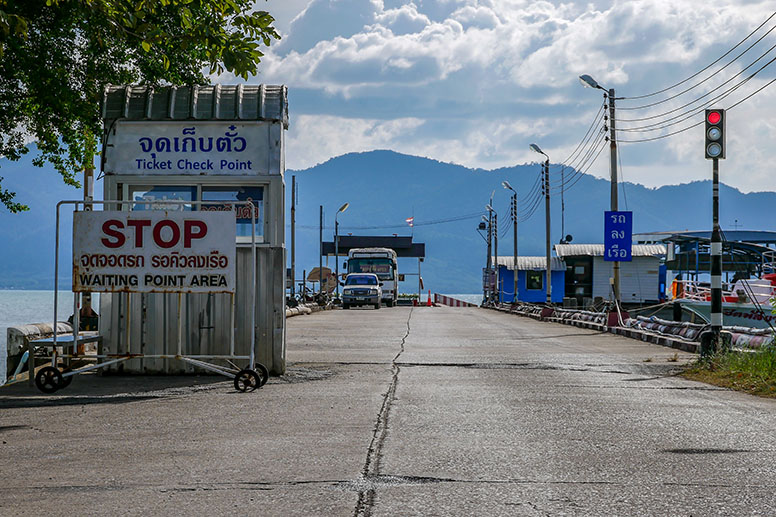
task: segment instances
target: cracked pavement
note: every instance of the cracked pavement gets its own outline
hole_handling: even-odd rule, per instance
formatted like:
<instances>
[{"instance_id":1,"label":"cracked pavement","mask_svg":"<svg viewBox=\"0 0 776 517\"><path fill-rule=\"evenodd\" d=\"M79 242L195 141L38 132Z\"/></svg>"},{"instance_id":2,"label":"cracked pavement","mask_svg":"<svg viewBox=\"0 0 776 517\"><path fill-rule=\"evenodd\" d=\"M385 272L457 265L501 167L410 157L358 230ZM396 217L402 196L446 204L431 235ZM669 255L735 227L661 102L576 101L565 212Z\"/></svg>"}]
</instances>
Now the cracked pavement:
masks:
<instances>
[{"instance_id":1,"label":"cracked pavement","mask_svg":"<svg viewBox=\"0 0 776 517\"><path fill-rule=\"evenodd\" d=\"M266 515L775 515L776 403L675 377L678 366L694 356L630 339L477 308L399 308L326 312L288 319L288 373L253 393L235 393L231 381L217 377L77 377L69 388L48 396L20 385L0 389L0 515L158 515L162 514L225 515L254 512Z\"/></svg>"}]
</instances>

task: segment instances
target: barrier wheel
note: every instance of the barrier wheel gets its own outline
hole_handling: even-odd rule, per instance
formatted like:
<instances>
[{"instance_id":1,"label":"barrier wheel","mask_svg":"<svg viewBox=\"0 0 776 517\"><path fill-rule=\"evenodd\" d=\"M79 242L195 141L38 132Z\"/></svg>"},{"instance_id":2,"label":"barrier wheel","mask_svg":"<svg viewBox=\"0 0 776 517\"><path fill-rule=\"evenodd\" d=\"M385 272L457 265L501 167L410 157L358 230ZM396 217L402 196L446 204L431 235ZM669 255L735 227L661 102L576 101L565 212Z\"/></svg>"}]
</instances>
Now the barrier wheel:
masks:
<instances>
[{"instance_id":1,"label":"barrier wheel","mask_svg":"<svg viewBox=\"0 0 776 517\"><path fill-rule=\"evenodd\" d=\"M255 391L261 384L261 380L258 373L253 370L247 369L243 369L234 377L234 386L236 390L243 392Z\"/></svg>"},{"instance_id":2,"label":"barrier wheel","mask_svg":"<svg viewBox=\"0 0 776 517\"><path fill-rule=\"evenodd\" d=\"M259 388L265 385L269 378L269 371L264 365L260 363L255 363L255 371L259 374L260 380Z\"/></svg>"},{"instance_id":3,"label":"barrier wheel","mask_svg":"<svg viewBox=\"0 0 776 517\"><path fill-rule=\"evenodd\" d=\"M64 386L64 380L60 372L57 368L51 366L47 366L38 371L38 372L35 376L35 383L39 390L45 393L50 394L55 392Z\"/></svg>"},{"instance_id":4,"label":"barrier wheel","mask_svg":"<svg viewBox=\"0 0 776 517\"><path fill-rule=\"evenodd\" d=\"M62 381L60 388L61 389L68 387L71 383L73 379L73 375L65 377L61 377ZM64 368L61 372L61 374L70 373L72 370L69 368Z\"/></svg>"}]
</instances>

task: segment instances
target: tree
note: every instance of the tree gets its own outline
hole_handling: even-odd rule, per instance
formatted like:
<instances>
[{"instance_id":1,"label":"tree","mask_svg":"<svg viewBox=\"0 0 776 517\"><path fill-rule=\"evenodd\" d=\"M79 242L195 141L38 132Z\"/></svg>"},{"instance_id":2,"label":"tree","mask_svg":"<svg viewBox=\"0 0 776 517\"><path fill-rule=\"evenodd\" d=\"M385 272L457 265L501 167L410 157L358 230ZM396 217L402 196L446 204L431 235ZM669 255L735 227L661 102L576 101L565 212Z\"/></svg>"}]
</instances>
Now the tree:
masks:
<instances>
[{"instance_id":1,"label":"tree","mask_svg":"<svg viewBox=\"0 0 776 517\"><path fill-rule=\"evenodd\" d=\"M256 73L263 54L262 49L280 37L273 26L274 18L265 11L253 11L254 0L0 0L0 156L16 161L28 152L27 142L36 141L39 153L32 162L37 166L50 162L68 185L79 186L77 175L96 155L101 127L100 102L104 85L133 83L189 85L206 83L205 71L211 74L227 71L245 79ZM0 182L0 202L12 212L27 210L26 206L14 200L15 194L4 189Z\"/></svg>"}]
</instances>

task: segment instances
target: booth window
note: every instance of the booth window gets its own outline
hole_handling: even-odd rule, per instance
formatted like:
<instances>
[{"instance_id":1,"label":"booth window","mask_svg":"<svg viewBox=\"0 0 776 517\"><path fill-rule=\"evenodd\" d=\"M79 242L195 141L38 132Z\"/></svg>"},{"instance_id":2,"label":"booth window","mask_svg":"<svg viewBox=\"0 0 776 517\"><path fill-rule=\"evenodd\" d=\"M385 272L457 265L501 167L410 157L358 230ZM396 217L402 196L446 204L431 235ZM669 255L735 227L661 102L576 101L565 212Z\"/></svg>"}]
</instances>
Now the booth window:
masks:
<instances>
[{"instance_id":1,"label":"booth window","mask_svg":"<svg viewBox=\"0 0 776 517\"><path fill-rule=\"evenodd\" d=\"M130 200L135 202L131 208L133 211L154 210L179 210L192 211L192 204L176 205L167 204L162 201L191 201L195 200L196 194L196 187L190 186L130 186Z\"/></svg>"},{"instance_id":2,"label":"booth window","mask_svg":"<svg viewBox=\"0 0 776 517\"><path fill-rule=\"evenodd\" d=\"M529 290L543 290L543 271L526 271L526 288Z\"/></svg>"},{"instance_id":3,"label":"booth window","mask_svg":"<svg viewBox=\"0 0 776 517\"><path fill-rule=\"evenodd\" d=\"M246 205L226 205L216 204L208 205L206 201L250 201L253 205L253 214L256 226L256 242L263 242L263 224L264 220L263 211L263 187L259 186L239 187L222 187L202 186L202 201L201 210L235 210L237 229L237 241L250 243L252 234L251 209Z\"/></svg>"}]
</instances>

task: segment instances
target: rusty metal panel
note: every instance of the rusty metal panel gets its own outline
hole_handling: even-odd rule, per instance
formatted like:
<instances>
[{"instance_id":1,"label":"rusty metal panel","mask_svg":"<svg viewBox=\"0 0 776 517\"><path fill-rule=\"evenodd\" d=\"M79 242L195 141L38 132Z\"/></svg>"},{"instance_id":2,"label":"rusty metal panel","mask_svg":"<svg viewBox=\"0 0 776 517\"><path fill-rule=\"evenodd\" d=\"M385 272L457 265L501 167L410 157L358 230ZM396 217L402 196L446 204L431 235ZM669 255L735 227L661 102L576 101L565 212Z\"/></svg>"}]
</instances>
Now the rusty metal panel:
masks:
<instances>
[{"instance_id":1,"label":"rusty metal panel","mask_svg":"<svg viewBox=\"0 0 776 517\"><path fill-rule=\"evenodd\" d=\"M288 128L288 108L287 87L283 85L218 85L166 87L156 88L144 86L120 86L108 85L103 92L102 113L107 129L115 119L142 120L184 120L188 119L249 120L261 120L281 123L284 128Z\"/></svg>"},{"instance_id":2,"label":"rusty metal panel","mask_svg":"<svg viewBox=\"0 0 776 517\"><path fill-rule=\"evenodd\" d=\"M100 330L108 354L130 353L151 355L176 353L178 338L177 318L178 308L178 295L161 293L109 293L100 296L102 318ZM285 317L284 278L285 248L261 246L256 249L257 280L254 287L256 296L256 360L278 375L285 372ZM204 354L225 355L230 353L230 316L231 294L181 294L181 310L184 353L192 355ZM235 354L250 355L251 296L251 248L246 246L237 248L236 260L235 327ZM181 361L166 359L138 358L107 368L111 371L151 374L181 374L201 371ZM127 320L130 328L129 340L130 348L126 346Z\"/></svg>"}]
</instances>

